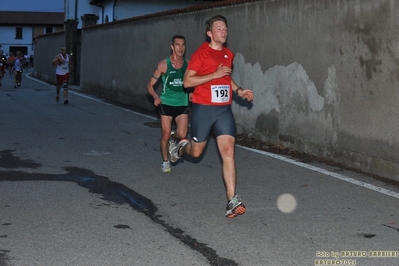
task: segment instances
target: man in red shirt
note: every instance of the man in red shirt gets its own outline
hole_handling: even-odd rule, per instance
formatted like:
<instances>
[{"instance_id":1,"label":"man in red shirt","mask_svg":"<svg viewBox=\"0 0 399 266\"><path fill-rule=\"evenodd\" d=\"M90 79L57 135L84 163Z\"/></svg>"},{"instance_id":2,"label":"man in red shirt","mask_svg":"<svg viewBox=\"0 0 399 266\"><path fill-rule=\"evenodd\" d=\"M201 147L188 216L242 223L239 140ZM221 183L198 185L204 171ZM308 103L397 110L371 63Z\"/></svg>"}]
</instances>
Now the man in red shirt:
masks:
<instances>
[{"instance_id":1,"label":"man in red shirt","mask_svg":"<svg viewBox=\"0 0 399 266\"><path fill-rule=\"evenodd\" d=\"M218 15L213 17L206 22L206 33L210 40L201 45L193 54L186 71L183 82L185 87L195 87L192 97L191 136L192 140L183 139L170 150L171 161L175 162L185 155L196 158L200 157L207 144L209 134L213 126L218 148L222 159L223 169L223 176L226 189L227 202L226 211L226 217L232 218L245 213L245 206L241 201L240 196L236 195L236 169L234 156L235 138L236 131L235 122L231 109L232 97L233 92L249 101L253 100L253 92L248 89L243 89L236 84L231 77L234 55L229 49L224 46L227 38L227 21L225 17Z\"/></svg>"}]
</instances>

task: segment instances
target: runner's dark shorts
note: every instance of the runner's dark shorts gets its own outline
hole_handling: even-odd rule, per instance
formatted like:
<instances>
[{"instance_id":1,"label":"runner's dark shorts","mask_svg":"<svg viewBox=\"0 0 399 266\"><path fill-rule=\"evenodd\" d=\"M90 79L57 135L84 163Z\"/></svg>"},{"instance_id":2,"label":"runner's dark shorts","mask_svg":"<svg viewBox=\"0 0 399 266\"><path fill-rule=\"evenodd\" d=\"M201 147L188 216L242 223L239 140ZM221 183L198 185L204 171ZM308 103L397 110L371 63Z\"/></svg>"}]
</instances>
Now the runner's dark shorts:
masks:
<instances>
[{"instance_id":1,"label":"runner's dark shorts","mask_svg":"<svg viewBox=\"0 0 399 266\"><path fill-rule=\"evenodd\" d=\"M214 132L216 136L225 135L236 136L236 127L234 117L232 113L230 105L216 106L196 104L192 103L191 120L191 135L192 139L196 142L203 142L207 140L213 125Z\"/></svg>"},{"instance_id":2,"label":"runner's dark shorts","mask_svg":"<svg viewBox=\"0 0 399 266\"><path fill-rule=\"evenodd\" d=\"M162 104L161 103L158 107L159 113L161 115L167 116L171 116L174 118L182 114L188 114L188 107L186 106L173 106Z\"/></svg>"}]
</instances>

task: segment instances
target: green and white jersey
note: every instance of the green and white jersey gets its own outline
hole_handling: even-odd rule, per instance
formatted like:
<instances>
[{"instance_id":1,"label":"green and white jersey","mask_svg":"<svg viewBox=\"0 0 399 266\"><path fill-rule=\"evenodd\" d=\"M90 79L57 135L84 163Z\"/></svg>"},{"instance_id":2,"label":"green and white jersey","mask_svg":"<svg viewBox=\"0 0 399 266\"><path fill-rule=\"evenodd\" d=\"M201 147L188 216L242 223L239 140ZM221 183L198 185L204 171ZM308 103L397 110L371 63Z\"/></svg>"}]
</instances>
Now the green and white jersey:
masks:
<instances>
[{"instance_id":1,"label":"green and white jersey","mask_svg":"<svg viewBox=\"0 0 399 266\"><path fill-rule=\"evenodd\" d=\"M163 89L160 97L163 104L171 106L188 106L188 96L184 89L183 84L183 79L188 63L185 58L183 65L180 69L176 69L172 66L169 56L166 60L167 64L167 69L166 74L162 75Z\"/></svg>"}]
</instances>

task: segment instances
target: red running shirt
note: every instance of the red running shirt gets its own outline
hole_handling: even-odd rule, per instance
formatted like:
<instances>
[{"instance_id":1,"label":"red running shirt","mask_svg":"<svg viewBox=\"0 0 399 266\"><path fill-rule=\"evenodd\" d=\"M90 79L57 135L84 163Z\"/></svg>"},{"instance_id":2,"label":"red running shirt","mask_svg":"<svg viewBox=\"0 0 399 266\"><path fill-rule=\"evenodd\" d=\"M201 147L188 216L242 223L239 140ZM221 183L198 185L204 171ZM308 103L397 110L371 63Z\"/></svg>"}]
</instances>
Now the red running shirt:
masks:
<instances>
[{"instance_id":1,"label":"red running shirt","mask_svg":"<svg viewBox=\"0 0 399 266\"><path fill-rule=\"evenodd\" d=\"M232 68L232 63L235 55L227 48L223 46L223 50L215 50L210 47L208 42L205 42L194 52L189 62L187 69L194 71L196 71L196 75L200 76L209 74L215 72L220 64ZM208 82L195 87L195 90L192 96L192 102L197 104L212 105L230 105L232 101L231 75L226 75L221 78L212 80Z\"/></svg>"}]
</instances>

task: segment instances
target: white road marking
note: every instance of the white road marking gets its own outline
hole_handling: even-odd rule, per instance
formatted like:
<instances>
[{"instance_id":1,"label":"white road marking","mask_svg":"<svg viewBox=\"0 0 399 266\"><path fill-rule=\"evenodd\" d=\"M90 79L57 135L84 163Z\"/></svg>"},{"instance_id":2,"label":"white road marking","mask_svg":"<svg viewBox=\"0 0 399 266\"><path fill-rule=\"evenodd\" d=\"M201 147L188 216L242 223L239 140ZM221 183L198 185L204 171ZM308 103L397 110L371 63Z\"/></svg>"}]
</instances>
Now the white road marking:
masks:
<instances>
[{"instance_id":1,"label":"white road marking","mask_svg":"<svg viewBox=\"0 0 399 266\"><path fill-rule=\"evenodd\" d=\"M99 152L95 150L91 150L90 153L84 153L83 155L96 156L107 155L111 153L109 152Z\"/></svg>"},{"instance_id":2,"label":"white road marking","mask_svg":"<svg viewBox=\"0 0 399 266\"><path fill-rule=\"evenodd\" d=\"M355 185L363 187L395 198L399 198L399 193L376 186L371 184L348 177L343 175L331 172L324 169L306 164L275 154L238 145L235 145L238 147L273 158L293 164L303 168L318 172L325 175L330 176L343 181L351 183ZM134 114L140 116L148 118L154 120L159 120L158 118L142 114L125 108L117 107L123 110ZM70 91L70 93L96 101L108 105L112 105L105 102L89 96L81 94L77 92ZM25 76L29 78L33 79L38 82L48 85L50 84L41 81L37 79L33 78L28 75ZM87 155L96 155L94 154L84 154Z\"/></svg>"},{"instance_id":3,"label":"white road marking","mask_svg":"<svg viewBox=\"0 0 399 266\"><path fill-rule=\"evenodd\" d=\"M69 93L73 94L78 95L85 98L98 102L102 103L106 105L110 106L113 104L108 103L103 100L99 99L89 96L85 95L75 91L69 90ZM128 109L116 106L116 107L128 112L148 118L154 120L159 120L158 118L147 115L142 114ZM42 81L37 79L30 76L30 72L29 74L26 74L26 77L30 79L34 80L38 82L55 88L55 86ZM72 86L74 86L73 84Z\"/></svg>"},{"instance_id":4,"label":"white road marking","mask_svg":"<svg viewBox=\"0 0 399 266\"><path fill-rule=\"evenodd\" d=\"M303 168L318 172L325 175L333 177L337 179L357 185L386 195L399 199L399 193L379 187L368 183L351 178L343 175L328 171L324 169L299 162L289 158L271 153L250 148L239 145L235 145L238 147L267 156L296 165Z\"/></svg>"},{"instance_id":5,"label":"white road marking","mask_svg":"<svg viewBox=\"0 0 399 266\"><path fill-rule=\"evenodd\" d=\"M158 118L150 116L151 115L146 115L133 111L129 109L128 109L113 105L118 108L127 112L128 112L144 117L154 120L159 120ZM70 93L81 96L82 97L93 100L94 101L100 102L107 105L112 105L102 100L97 99L90 96L85 95L77 92L70 91Z\"/></svg>"}]
</instances>

